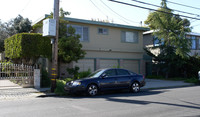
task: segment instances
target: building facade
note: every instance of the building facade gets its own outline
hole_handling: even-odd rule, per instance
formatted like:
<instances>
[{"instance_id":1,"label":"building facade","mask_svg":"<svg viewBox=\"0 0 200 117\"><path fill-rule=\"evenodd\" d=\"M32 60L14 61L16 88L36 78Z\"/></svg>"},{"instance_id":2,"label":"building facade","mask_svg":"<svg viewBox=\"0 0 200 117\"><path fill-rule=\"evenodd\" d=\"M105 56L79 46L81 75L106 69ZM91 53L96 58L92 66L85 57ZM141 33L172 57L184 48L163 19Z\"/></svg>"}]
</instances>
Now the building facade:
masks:
<instances>
[{"instance_id":1,"label":"building facade","mask_svg":"<svg viewBox=\"0 0 200 117\"><path fill-rule=\"evenodd\" d=\"M61 77L65 77L67 75L66 70L67 67L73 67L78 66L80 69L80 71L86 71L89 69L92 71L103 68L109 68L118 67L127 69L137 73L144 74L145 74L144 63L143 54L144 56L143 43L143 32L149 30L148 28L139 27L110 23L94 21L80 19L70 18L66 18L64 19L68 21L68 25L72 25L71 26L76 29L76 34L78 34L81 36L80 41L83 46L82 49L87 52L86 53L85 58L80 60L77 62L73 62L70 64L60 64L60 75ZM39 30L35 30L35 32L39 31L41 34L41 29Z\"/></svg>"}]
</instances>

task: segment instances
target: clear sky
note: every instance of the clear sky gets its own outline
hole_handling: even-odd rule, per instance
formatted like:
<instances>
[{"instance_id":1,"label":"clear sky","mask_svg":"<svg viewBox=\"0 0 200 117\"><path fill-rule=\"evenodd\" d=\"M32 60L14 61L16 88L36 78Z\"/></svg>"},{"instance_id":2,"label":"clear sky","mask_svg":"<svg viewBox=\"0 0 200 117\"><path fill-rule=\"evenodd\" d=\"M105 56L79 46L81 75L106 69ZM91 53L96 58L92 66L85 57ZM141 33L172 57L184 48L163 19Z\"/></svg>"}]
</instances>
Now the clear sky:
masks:
<instances>
[{"instance_id":1,"label":"clear sky","mask_svg":"<svg viewBox=\"0 0 200 117\"><path fill-rule=\"evenodd\" d=\"M128 6L116 3L106 0L60 0L60 7L61 7L66 11L72 12L70 13L72 14L68 17L91 20L91 19L102 20L107 20L107 19L111 22L122 24L137 26L141 26L140 21L144 22L147 18L148 15L150 11L148 10L130 6ZM53 6L54 0L0 0L0 18L2 22L8 21L11 19L15 18L19 14L23 16L24 18L28 18L33 22L34 22L42 17L46 14L48 14L53 11ZM200 10L185 7L169 3L167 4L169 8L200 15ZM170 1L195 7L200 8L200 0L168 0ZM195 32L200 33L200 20L196 20L189 19L191 22L191 26L194 26L193 27L192 31ZM135 2L131 0L118 0L116 1L120 1L132 4L150 8L157 9L157 7L150 6ZM161 1L162 0L137 0L140 1L145 2L157 5L160 5ZM180 15L184 15L192 17L198 18L200 19L200 16L191 15L182 13L179 13ZM177 13L179 12L175 12L173 13Z\"/></svg>"}]
</instances>

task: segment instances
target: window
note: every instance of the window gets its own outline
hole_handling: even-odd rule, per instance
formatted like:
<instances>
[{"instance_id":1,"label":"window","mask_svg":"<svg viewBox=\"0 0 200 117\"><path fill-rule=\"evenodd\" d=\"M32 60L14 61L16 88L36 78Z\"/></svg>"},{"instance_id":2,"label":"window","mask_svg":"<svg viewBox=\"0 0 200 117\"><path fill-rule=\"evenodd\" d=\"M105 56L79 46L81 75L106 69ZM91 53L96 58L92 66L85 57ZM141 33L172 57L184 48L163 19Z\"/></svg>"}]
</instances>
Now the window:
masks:
<instances>
[{"instance_id":1,"label":"window","mask_svg":"<svg viewBox=\"0 0 200 117\"><path fill-rule=\"evenodd\" d=\"M129 75L129 72L127 71L122 69L118 69L117 72L118 75Z\"/></svg>"},{"instance_id":2,"label":"window","mask_svg":"<svg viewBox=\"0 0 200 117\"><path fill-rule=\"evenodd\" d=\"M108 29L104 28L98 28L98 32L99 34L108 35Z\"/></svg>"},{"instance_id":3,"label":"window","mask_svg":"<svg viewBox=\"0 0 200 117\"><path fill-rule=\"evenodd\" d=\"M191 36L191 42L192 44L191 49L196 49L196 37L195 36Z\"/></svg>"},{"instance_id":4,"label":"window","mask_svg":"<svg viewBox=\"0 0 200 117\"><path fill-rule=\"evenodd\" d=\"M164 45L164 39L159 40L158 38L154 36L153 39L153 45L156 46Z\"/></svg>"},{"instance_id":5,"label":"window","mask_svg":"<svg viewBox=\"0 0 200 117\"><path fill-rule=\"evenodd\" d=\"M198 39L198 49L200 49L200 36Z\"/></svg>"},{"instance_id":6,"label":"window","mask_svg":"<svg viewBox=\"0 0 200 117\"><path fill-rule=\"evenodd\" d=\"M122 31L122 35L121 33L122 38L122 42L136 43L138 42L138 32L132 32L126 31Z\"/></svg>"},{"instance_id":7,"label":"window","mask_svg":"<svg viewBox=\"0 0 200 117\"><path fill-rule=\"evenodd\" d=\"M72 27L76 30L75 34L79 34L81 37L80 36L80 41L89 41L89 32L88 27L75 25L72 25Z\"/></svg>"},{"instance_id":8,"label":"window","mask_svg":"<svg viewBox=\"0 0 200 117\"><path fill-rule=\"evenodd\" d=\"M115 76L116 76L116 71L113 69L109 70L108 70L103 73L103 75L104 73L106 77Z\"/></svg>"}]
</instances>

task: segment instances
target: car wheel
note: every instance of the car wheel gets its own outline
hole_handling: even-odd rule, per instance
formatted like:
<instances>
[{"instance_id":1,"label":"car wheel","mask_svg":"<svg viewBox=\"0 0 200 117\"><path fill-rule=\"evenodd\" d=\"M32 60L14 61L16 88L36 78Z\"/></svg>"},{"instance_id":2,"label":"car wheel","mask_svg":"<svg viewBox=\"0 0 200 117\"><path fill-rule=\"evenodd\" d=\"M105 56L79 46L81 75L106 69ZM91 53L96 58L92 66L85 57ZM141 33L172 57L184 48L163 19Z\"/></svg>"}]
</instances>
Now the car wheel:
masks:
<instances>
[{"instance_id":1,"label":"car wheel","mask_svg":"<svg viewBox=\"0 0 200 117\"><path fill-rule=\"evenodd\" d=\"M140 91L140 86L138 82L134 82L131 87L131 91L136 93Z\"/></svg>"},{"instance_id":2,"label":"car wheel","mask_svg":"<svg viewBox=\"0 0 200 117\"><path fill-rule=\"evenodd\" d=\"M93 96L97 95L98 91L98 87L96 85L92 84L88 86L87 91L88 95Z\"/></svg>"}]
</instances>

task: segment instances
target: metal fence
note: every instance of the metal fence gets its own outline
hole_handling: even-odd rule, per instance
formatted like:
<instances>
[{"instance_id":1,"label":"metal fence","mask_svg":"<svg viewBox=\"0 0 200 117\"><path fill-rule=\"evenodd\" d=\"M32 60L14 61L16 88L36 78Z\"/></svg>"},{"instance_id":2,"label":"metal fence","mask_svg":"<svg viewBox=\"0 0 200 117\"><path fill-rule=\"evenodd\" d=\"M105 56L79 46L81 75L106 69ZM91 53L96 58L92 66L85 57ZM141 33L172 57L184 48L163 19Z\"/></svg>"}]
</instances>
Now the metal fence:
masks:
<instances>
[{"instance_id":1,"label":"metal fence","mask_svg":"<svg viewBox=\"0 0 200 117\"><path fill-rule=\"evenodd\" d=\"M33 84L34 74L34 67L25 65L21 64L23 65L17 64L8 64L0 63L0 80L5 80L7 79L12 81L18 84L23 85L28 84L30 84L28 85Z\"/></svg>"}]
</instances>

